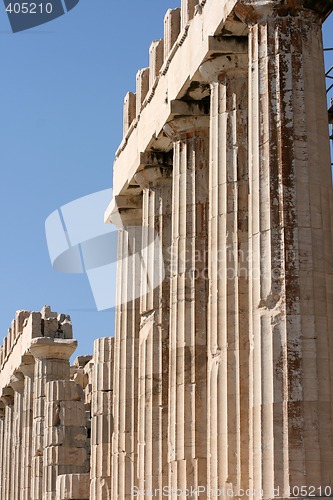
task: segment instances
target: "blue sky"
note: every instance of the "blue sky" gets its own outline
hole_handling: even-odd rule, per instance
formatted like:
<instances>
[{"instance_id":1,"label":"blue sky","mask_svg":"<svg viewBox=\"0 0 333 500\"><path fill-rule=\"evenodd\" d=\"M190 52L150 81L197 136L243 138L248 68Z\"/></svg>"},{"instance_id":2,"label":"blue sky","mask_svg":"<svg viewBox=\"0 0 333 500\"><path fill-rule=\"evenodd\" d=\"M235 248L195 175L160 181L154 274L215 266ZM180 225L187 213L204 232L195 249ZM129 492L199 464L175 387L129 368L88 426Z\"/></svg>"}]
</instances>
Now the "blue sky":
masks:
<instances>
[{"instance_id":1,"label":"blue sky","mask_svg":"<svg viewBox=\"0 0 333 500\"><path fill-rule=\"evenodd\" d=\"M63 205L83 196L112 186L112 167L114 155L121 139L122 129L122 105L125 92L135 90L135 76L138 69L148 65L148 51L151 41L163 37L163 18L167 9L179 6L181 0L148 0L115 2L111 0L80 0L79 4L68 14L38 28L15 34L11 32L4 6L0 2L0 52L2 91L0 99L0 222L2 231L0 269L0 337L5 336L16 309L38 310L45 304L50 304L55 311L71 314L73 322L74 335L79 341L79 354L92 352L94 338L112 335L114 328L114 315L112 310L97 313L86 275L59 274L51 268L45 237L44 224L49 214ZM333 46L333 18L326 22L326 45ZM333 52L328 63L332 66Z\"/></svg>"}]
</instances>

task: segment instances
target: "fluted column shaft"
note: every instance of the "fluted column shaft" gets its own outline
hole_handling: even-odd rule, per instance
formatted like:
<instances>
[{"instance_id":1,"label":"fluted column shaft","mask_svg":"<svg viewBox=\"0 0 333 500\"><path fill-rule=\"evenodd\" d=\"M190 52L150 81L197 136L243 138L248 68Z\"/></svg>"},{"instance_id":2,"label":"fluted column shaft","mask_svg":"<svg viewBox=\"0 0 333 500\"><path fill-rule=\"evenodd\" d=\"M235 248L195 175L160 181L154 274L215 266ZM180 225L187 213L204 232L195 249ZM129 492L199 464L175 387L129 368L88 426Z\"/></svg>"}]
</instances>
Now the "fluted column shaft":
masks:
<instances>
[{"instance_id":1,"label":"fluted column shaft","mask_svg":"<svg viewBox=\"0 0 333 500\"><path fill-rule=\"evenodd\" d=\"M13 400L11 403L6 406L6 442L5 451L6 455L5 460L5 469L6 473L5 482L4 500L10 500L13 498L14 488L11 477L13 466L13 422L14 404Z\"/></svg>"},{"instance_id":2,"label":"fluted column shaft","mask_svg":"<svg viewBox=\"0 0 333 500\"><path fill-rule=\"evenodd\" d=\"M138 351L140 320L140 282L142 262L141 258L142 220L142 210L138 208L134 209L127 208L118 211L119 221L114 222L122 227L119 231L118 245L117 298L115 333L114 390L114 429L112 451L112 498L126 499L131 498L133 487L138 485L137 474L137 443L138 421Z\"/></svg>"},{"instance_id":3,"label":"fluted column shaft","mask_svg":"<svg viewBox=\"0 0 333 500\"><path fill-rule=\"evenodd\" d=\"M16 373L11 378L11 386L14 391L13 432L13 450L11 478L12 488L12 496L13 500L22 500L22 482L21 467L23 455L22 430L24 390L24 378L22 373Z\"/></svg>"},{"instance_id":4,"label":"fluted column shaft","mask_svg":"<svg viewBox=\"0 0 333 500\"><path fill-rule=\"evenodd\" d=\"M333 345L331 336L333 311L332 302L332 188L325 95L321 20L312 11L285 8L279 13L275 2L257 3L251 1L251 14L249 42L250 64L249 99L250 133L249 147L250 205L250 254L251 326L253 334L253 475L253 485L257 492L263 487L265 497L272 495L274 487L276 496L289 496L289 487L314 486L319 496L319 487L332 486L333 449L332 432L332 389Z\"/></svg>"},{"instance_id":5,"label":"fluted column shaft","mask_svg":"<svg viewBox=\"0 0 333 500\"><path fill-rule=\"evenodd\" d=\"M143 259L146 264L147 275L143 277L144 286L142 291L141 304L141 322L139 348L139 459L138 467L139 481L138 487L142 490L146 489L156 491L156 498L163 499L162 487L168 485L168 465L167 442L168 418L168 382L169 360L169 327L170 309L169 305L170 285L170 253L171 231L172 195L172 169L167 167L167 157L163 166L148 166L139 172L135 178L143 187Z\"/></svg>"},{"instance_id":6,"label":"fluted column shaft","mask_svg":"<svg viewBox=\"0 0 333 500\"><path fill-rule=\"evenodd\" d=\"M211 491L232 489L236 495L239 488L249 488L250 425L249 372L250 337L248 323L248 168L247 156L248 58L245 44L240 44L240 54L231 53L203 64L200 70L203 77L211 84L209 191L209 242L208 246L209 290L208 325L208 396L207 400L208 424L208 484Z\"/></svg>"},{"instance_id":7,"label":"fluted column shaft","mask_svg":"<svg viewBox=\"0 0 333 500\"><path fill-rule=\"evenodd\" d=\"M13 460L13 416L14 394L8 395L1 398L1 400L5 406L4 412L3 435L3 445L2 478L2 482L1 499L10 500L13 498L14 486L11 479Z\"/></svg>"},{"instance_id":8,"label":"fluted column shaft","mask_svg":"<svg viewBox=\"0 0 333 500\"><path fill-rule=\"evenodd\" d=\"M4 479L4 475L3 471L4 471L3 465L4 461L4 449L5 441L4 437L5 411L4 407L1 407L0 412L0 468L1 472L0 477L0 493L2 493L2 488Z\"/></svg>"},{"instance_id":9,"label":"fluted column shaft","mask_svg":"<svg viewBox=\"0 0 333 500\"><path fill-rule=\"evenodd\" d=\"M45 337L33 339L29 352L35 357L33 408L32 453L32 471L31 500L41 500L47 497L50 490L48 483L48 479L45 475L43 469L48 457L44 456L45 444L44 436L45 432L46 390L46 386L47 382L61 380L69 380L70 376L70 370L69 359L77 345L77 341L71 340L53 339Z\"/></svg>"},{"instance_id":10,"label":"fluted column shaft","mask_svg":"<svg viewBox=\"0 0 333 500\"><path fill-rule=\"evenodd\" d=\"M90 490L90 500L108 500L111 498L112 452L113 414L113 381L114 337L107 337L95 340L94 345L94 361L92 377L91 427Z\"/></svg>"},{"instance_id":11,"label":"fluted column shaft","mask_svg":"<svg viewBox=\"0 0 333 500\"><path fill-rule=\"evenodd\" d=\"M43 467L43 500L55 500L58 498L57 483L58 476L64 474L86 474L89 470L89 464L87 458L86 425L86 419L82 387L74 381L68 378L47 382L46 386L44 434Z\"/></svg>"},{"instance_id":12,"label":"fluted column shaft","mask_svg":"<svg viewBox=\"0 0 333 500\"><path fill-rule=\"evenodd\" d=\"M23 404L22 427L22 449L21 476L22 480L21 493L21 500L30 500L31 490L31 471L32 449L32 434L33 412L33 388L34 364L29 364L21 365L21 370L24 375L24 395Z\"/></svg>"},{"instance_id":13,"label":"fluted column shaft","mask_svg":"<svg viewBox=\"0 0 333 500\"><path fill-rule=\"evenodd\" d=\"M173 205L172 224L170 302L170 331L169 390L169 485L176 490L189 488L207 484L207 409L206 405L207 375L207 281L206 276L207 264L208 206L208 153L209 147L208 130L209 124L208 117L177 118L166 126L167 133L172 137L174 144L173 187L172 201Z\"/></svg>"}]
</instances>

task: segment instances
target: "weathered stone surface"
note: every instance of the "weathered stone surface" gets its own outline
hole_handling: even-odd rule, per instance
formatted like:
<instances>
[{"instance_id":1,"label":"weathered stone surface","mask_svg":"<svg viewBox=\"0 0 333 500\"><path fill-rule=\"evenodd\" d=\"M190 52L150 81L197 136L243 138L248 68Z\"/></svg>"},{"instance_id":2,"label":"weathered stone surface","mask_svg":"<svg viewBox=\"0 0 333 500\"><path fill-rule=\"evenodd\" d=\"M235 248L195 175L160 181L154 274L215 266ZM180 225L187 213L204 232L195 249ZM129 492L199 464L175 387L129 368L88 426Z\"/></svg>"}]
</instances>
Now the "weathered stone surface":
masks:
<instances>
[{"instance_id":1,"label":"weathered stone surface","mask_svg":"<svg viewBox=\"0 0 333 500\"><path fill-rule=\"evenodd\" d=\"M181 25L183 29L187 24L194 16L195 11L195 7L199 4L199 0L182 0L181 5Z\"/></svg>"},{"instance_id":2,"label":"weathered stone surface","mask_svg":"<svg viewBox=\"0 0 333 500\"><path fill-rule=\"evenodd\" d=\"M125 97L124 102L123 134L124 136L128 133L127 132L136 116L136 94L132 92L128 92Z\"/></svg>"},{"instance_id":3,"label":"weathered stone surface","mask_svg":"<svg viewBox=\"0 0 333 500\"><path fill-rule=\"evenodd\" d=\"M168 301L163 299L169 296L170 290L170 260L172 197L172 169L171 154L159 154L155 155L147 155L145 167L139 171L135 177L143 189L143 258L145 265L149 270L149 277L142 276L141 309L141 316L139 342L138 406L138 487L143 488L162 489L162 485L168 483L168 465L167 442L168 412L167 413L168 392L169 354L168 350L169 336L169 321L170 311Z\"/></svg>"},{"instance_id":4,"label":"weathered stone surface","mask_svg":"<svg viewBox=\"0 0 333 500\"><path fill-rule=\"evenodd\" d=\"M149 54L149 88L152 88L158 76L164 60L164 39L153 41L150 47Z\"/></svg>"},{"instance_id":5,"label":"weathered stone surface","mask_svg":"<svg viewBox=\"0 0 333 500\"><path fill-rule=\"evenodd\" d=\"M76 367L82 367L82 368L92 359L92 355L82 355L75 358L73 365Z\"/></svg>"},{"instance_id":6,"label":"weathered stone surface","mask_svg":"<svg viewBox=\"0 0 333 500\"><path fill-rule=\"evenodd\" d=\"M97 339L94 344L94 363L92 371L91 430L91 462L90 473L91 477L90 494L90 500L107 500L112 497L110 487L111 483L113 459L112 452L112 438L114 430L113 405L114 389L113 377L114 373L114 367L113 363L114 355L114 338L105 338Z\"/></svg>"},{"instance_id":7,"label":"weathered stone surface","mask_svg":"<svg viewBox=\"0 0 333 500\"><path fill-rule=\"evenodd\" d=\"M89 500L90 478L89 474L65 474L58 476L56 485L57 495L56 500Z\"/></svg>"},{"instance_id":8,"label":"weathered stone surface","mask_svg":"<svg viewBox=\"0 0 333 500\"><path fill-rule=\"evenodd\" d=\"M140 113L143 102L148 92L149 88L149 68L143 68L138 71L136 78L136 115L138 116Z\"/></svg>"},{"instance_id":9,"label":"weathered stone surface","mask_svg":"<svg viewBox=\"0 0 333 500\"><path fill-rule=\"evenodd\" d=\"M31 471L32 449L32 434L33 412L33 390L34 368L34 358L30 355L26 355L22 357L22 362L20 369L24 376L24 388L23 411L22 450L21 473L21 478L22 482L20 494L20 498L23 500L30 500L31 496L30 492L31 488Z\"/></svg>"},{"instance_id":10,"label":"weathered stone surface","mask_svg":"<svg viewBox=\"0 0 333 500\"><path fill-rule=\"evenodd\" d=\"M139 331L138 372L138 437L129 425L123 424L125 449L116 439L113 451L125 456L138 445L137 476L114 463L114 484L125 480L144 489L165 484L179 489L202 484L215 489L229 487L236 493L242 487L256 490L250 498L271 497L274 488L287 498L290 485L331 485L332 455L332 379L330 374L333 354L331 347L332 301L332 185L328 144L321 23L333 8L333 1L246 0L217 2L182 0L180 20L178 11L169 11L165 17L164 60L160 78L140 112L140 118L118 150L114 167L114 201L106 212L106 221L114 218L117 195L128 196L134 180L143 190L142 227L152 226L165 237L165 226L159 212L164 200L162 191L153 185L161 165L145 164L143 158L173 150L171 277L171 290L150 291L141 273L142 289L140 326L135 326L123 302L117 309L119 324L130 324L133 337ZM126 365L124 378L115 373L114 414L117 428L119 415L124 415L130 407L124 394L133 393L132 358L127 359L128 349L132 354L134 343L116 327L115 348L117 366ZM166 349L168 353L168 426L161 442L163 417L162 388L159 365ZM158 314L170 308L165 343L160 343ZM118 291L123 295L129 268L121 261L118 271ZM147 249L147 239L142 238L143 260L153 270L157 257ZM165 479L163 439L166 435L169 470ZM209 145L201 124L210 115ZM114 489L114 498L125 490ZM127 248L120 239L120 249Z\"/></svg>"},{"instance_id":11,"label":"weathered stone surface","mask_svg":"<svg viewBox=\"0 0 333 500\"><path fill-rule=\"evenodd\" d=\"M249 294L248 285L248 198L247 133L248 108L247 73L247 46L242 43L237 47L231 38L229 53L207 62L200 68L200 72L211 84L209 202L209 272L211 286L208 301L208 372L207 376L208 450L208 483L210 488L216 490L228 480L230 487L237 489L241 483L245 486L248 475L248 463L250 436L249 418L250 410L248 395L250 340L248 325ZM215 439L220 430L221 439Z\"/></svg>"},{"instance_id":12,"label":"weathered stone surface","mask_svg":"<svg viewBox=\"0 0 333 500\"><path fill-rule=\"evenodd\" d=\"M23 500L55 499L55 485L60 466L67 467L74 463L78 466L77 454L84 452L83 465L86 473L87 467L86 418L83 400L83 389L79 390L74 382L70 382L69 358L78 344L72 338L72 330L70 318L66 315L57 315L49 306L45 306L40 313L22 311L18 312L12 329L17 335L6 344L10 349L6 351L6 358L2 360L2 366L0 379L2 384L1 398L5 405L4 417L6 421L3 437L3 465L1 469L1 498ZM58 383L57 390L47 392L47 381L61 379L68 379ZM80 435L73 438L73 430L79 425ZM54 429L56 424L58 439L50 430ZM57 419L67 425L60 428ZM81 405L81 413L74 405ZM47 397L55 399L48 404ZM66 445L71 452L64 453Z\"/></svg>"},{"instance_id":13,"label":"weathered stone surface","mask_svg":"<svg viewBox=\"0 0 333 500\"><path fill-rule=\"evenodd\" d=\"M252 500L295 497L292 487L315 488L315 494L333 487L333 351L331 335L333 324L333 292L332 183L328 142L321 23L333 8L333 0L182 0L181 8L166 12L163 40L151 43L149 68L138 71L136 94L128 93L124 108L124 139L117 153L114 171L114 197L105 217L119 228L119 253L115 337L96 339L93 356L80 356L70 369L69 358L75 349L70 318L45 306L40 313L18 311L0 350L0 500L133 500L142 489L141 497L176 498L181 490L200 490L200 498L228 497L239 498L245 494Z\"/></svg>"},{"instance_id":14,"label":"weathered stone surface","mask_svg":"<svg viewBox=\"0 0 333 500\"><path fill-rule=\"evenodd\" d=\"M140 293L135 293L140 290L141 283L140 281L142 266L140 255L142 247L142 234L141 230L142 210L137 208L119 209L118 212L123 228L119 233L118 247L120 262L124 267L124 275L119 275L118 288L118 305L116 313L114 348L114 373L113 390L114 394L113 411L114 432L112 439L112 461L111 498L131 498L131 486L136 481L138 448L137 444L138 418L137 404L138 396L138 352L140 317ZM102 494L109 494L107 483L103 482ZM141 196L138 203L142 204ZM130 207L131 198L127 204Z\"/></svg>"},{"instance_id":15,"label":"weathered stone surface","mask_svg":"<svg viewBox=\"0 0 333 500\"><path fill-rule=\"evenodd\" d=\"M169 9L165 15L164 24L164 56L165 60L168 57L171 50L175 44L180 32L181 14L181 9L180 8L176 9Z\"/></svg>"}]
</instances>

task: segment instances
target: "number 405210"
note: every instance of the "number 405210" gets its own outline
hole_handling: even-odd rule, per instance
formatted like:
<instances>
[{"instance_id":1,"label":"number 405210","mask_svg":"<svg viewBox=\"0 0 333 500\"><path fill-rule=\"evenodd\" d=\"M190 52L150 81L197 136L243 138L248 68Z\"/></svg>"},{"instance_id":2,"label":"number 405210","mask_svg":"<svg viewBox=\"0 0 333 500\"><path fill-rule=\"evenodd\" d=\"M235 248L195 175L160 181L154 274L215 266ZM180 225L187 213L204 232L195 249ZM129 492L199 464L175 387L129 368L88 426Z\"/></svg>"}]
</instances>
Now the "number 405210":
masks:
<instances>
[{"instance_id":1,"label":"number 405210","mask_svg":"<svg viewBox=\"0 0 333 500\"><path fill-rule=\"evenodd\" d=\"M38 14L36 13L42 14L46 13L51 15L53 7L51 3L41 4L43 3L32 3L24 2L22 3L9 3L7 7L6 6L6 11L11 14Z\"/></svg>"}]
</instances>

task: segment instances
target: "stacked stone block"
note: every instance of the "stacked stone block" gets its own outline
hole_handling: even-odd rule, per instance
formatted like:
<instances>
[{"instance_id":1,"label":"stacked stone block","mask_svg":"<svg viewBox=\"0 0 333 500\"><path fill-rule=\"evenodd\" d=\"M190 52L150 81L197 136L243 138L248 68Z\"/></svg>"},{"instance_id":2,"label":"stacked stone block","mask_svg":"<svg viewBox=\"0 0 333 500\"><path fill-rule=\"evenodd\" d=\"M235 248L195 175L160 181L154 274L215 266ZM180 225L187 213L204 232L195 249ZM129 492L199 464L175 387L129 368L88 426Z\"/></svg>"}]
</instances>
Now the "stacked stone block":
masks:
<instances>
[{"instance_id":1,"label":"stacked stone block","mask_svg":"<svg viewBox=\"0 0 333 500\"><path fill-rule=\"evenodd\" d=\"M67 474L58 476L57 481L57 493L56 500L89 500L90 478L90 474Z\"/></svg>"},{"instance_id":2,"label":"stacked stone block","mask_svg":"<svg viewBox=\"0 0 333 500\"><path fill-rule=\"evenodd\" d=\"M31 496L31 473L32 451L32 433L33 411L33 397L34 375L34 358L30 355L25 355L22 359L22 363L20 369L24 376L24 392L22 430L22 452L21 475L22 476L21 495L22 500L30 500Z\"/></svg>"},{"instance_id":3,"label":"stacked stone block","mask_svg":"<svg viewBox=\"0 0 333 500\"><path fill-rule=\"evenodd\" d=\"M44 439L45 431L46 403L46 383L53 380L69 380L70 374L69 358L76 348L76 342L69 340L61 340L46 337L33 339L30 347L30 351L35 358L34 391L33 418L33 441L32 472L32 499L37 500L48 491L48 482L43 481L45 456L44 451L45 443Z\"/></svg>"},{"instance_id":4,"label":"stacked stone block","mask_svg":"<svg viewBox=\"0 0 333 500\"><path fill-rule=\"evenodd\" d=\"M113 374L114 338L109 338L96 339L94 346L94 362L92 372L92 388L91 415L91 466L90 473L91 477L90 494L90 500L108 500L111 496L112 456L113 410Z\"/></svg>"},{"instance_id":5,"label":"stacked stone block","mask_svg":"<svg viewBox=\"0 0 333 500\"><path fill-rule=\"evenodd\" d=\"M54 499L56 494L57 477L62 474L79 473L88 473L89 467L87 455L86 419L82 388L73 381L69 380L60 380L46 383L46 403L45 426L44 449L43 455L44 463L43 475L44 479L43 499L48 500Z\"/></svg>"}]
</instances>

